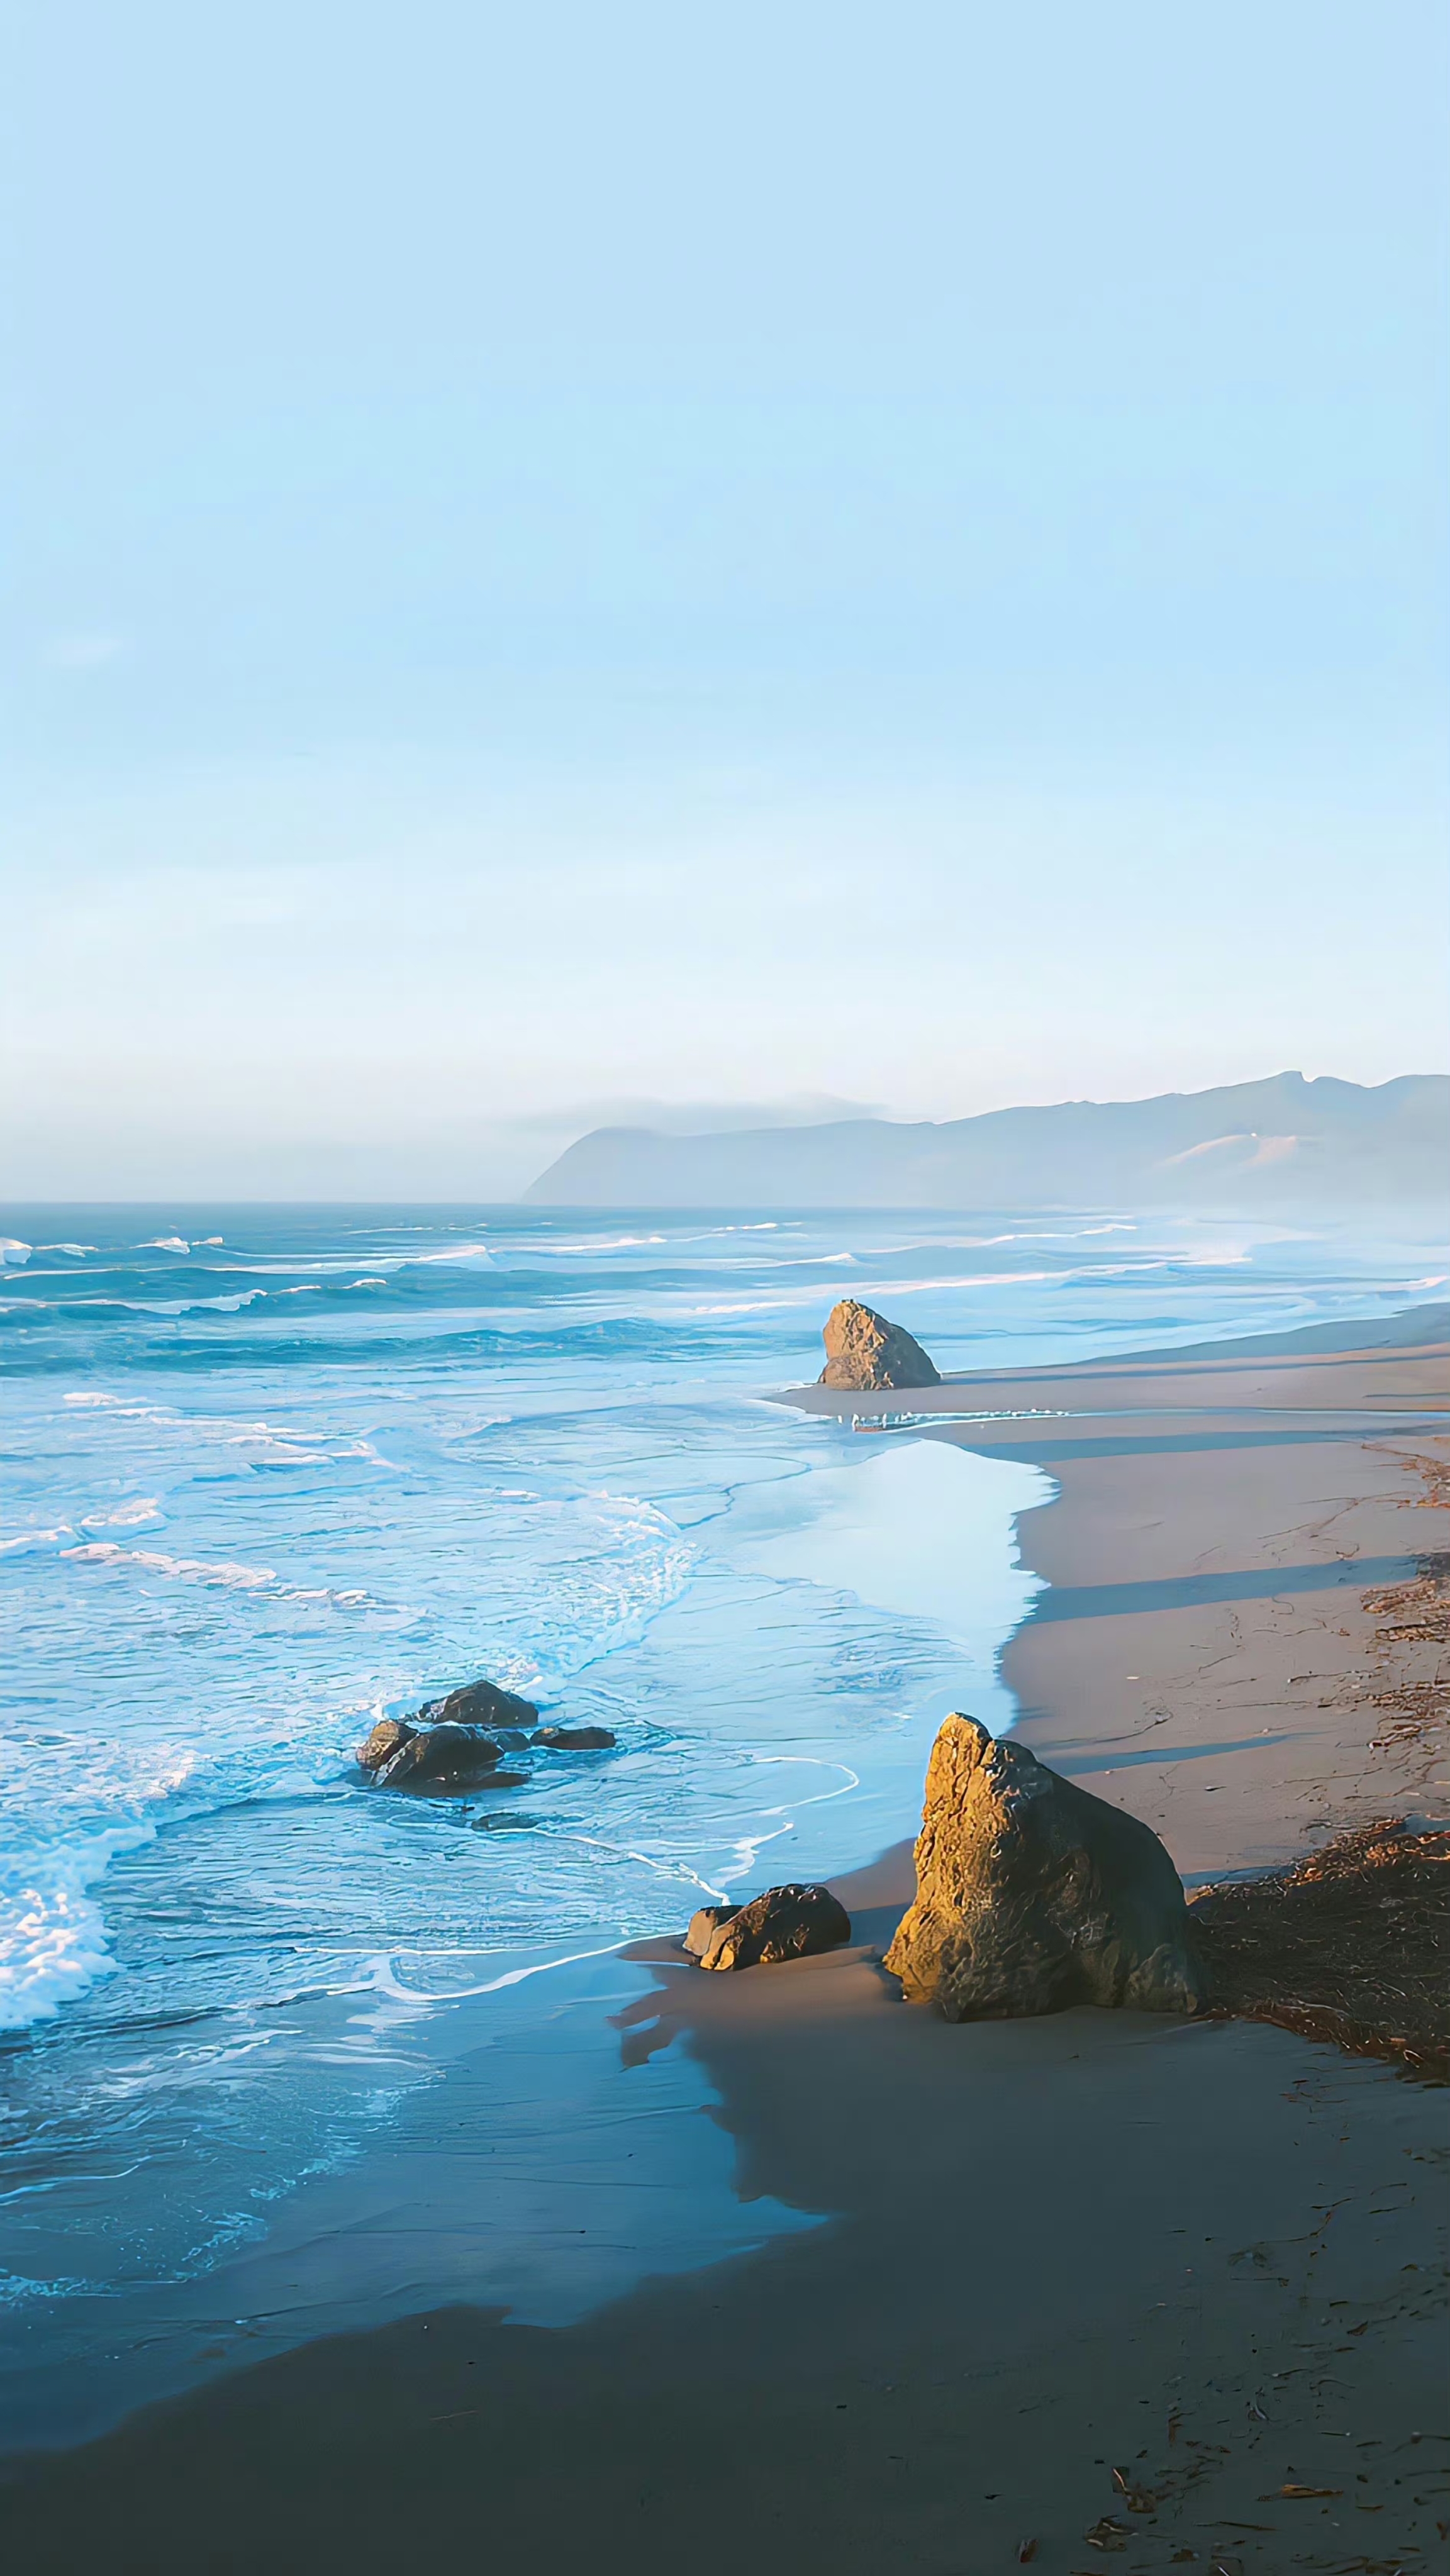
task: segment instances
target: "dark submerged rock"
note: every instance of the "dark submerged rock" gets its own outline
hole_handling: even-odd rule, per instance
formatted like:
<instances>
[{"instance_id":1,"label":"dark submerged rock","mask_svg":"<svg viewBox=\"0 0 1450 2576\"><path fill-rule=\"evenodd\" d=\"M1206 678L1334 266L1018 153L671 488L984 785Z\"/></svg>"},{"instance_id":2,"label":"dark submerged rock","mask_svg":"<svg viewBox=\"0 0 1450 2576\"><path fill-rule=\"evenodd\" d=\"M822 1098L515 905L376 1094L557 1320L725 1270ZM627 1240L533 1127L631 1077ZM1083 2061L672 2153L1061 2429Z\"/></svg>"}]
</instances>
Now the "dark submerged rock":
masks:
<instances>
[{"instance_id":1,"label":"dark submerged rock","mask_svg":"<svg viewBox=\"0 0 1450 2576\"><path fill-rule=\"evenodd\" d=\"M502 1759L501 1748L481 1727L442 1723L420 1730L410 1730L406 1740L374 1774L377 1786L417 1788L462 1785L496 1771Z\"/></svg>"},{"instance_id":2,"label":"dark submerged rock","mask_svg":"<svg viewBox=\"0 0 1450 2576\"><path fill-rule=\"evenodd\" d=\"M923 1348L907 1331L858 1301L846 1299L835 1305L822 1331L828 1360L818 1383L835 1388L863 1391L936 1386L941 1383L939 1372Z\"/></svg>"},{"instance_id":3,"label":"dark submerged rock","mask_svg":"<svg viewBox=\"0 0 1450 2576\"><path fill-rule=\"evenodd\" d=\"M587 1727L573 1728L549 1726L536 1730L530 1739L532 1744L556 1751L574 1752L613 1749L618 1740L613 1733L601 1727Z\"/></svg>"},{"instance_id":4,"label":"dark submerged rock","mask_svg":"<svg viewBox=\"0 0 1450 2576\"><path fill-rule=\"evenodd\" d=\"M737 1910L731 1910L712 1935L699 1960L703 1969L724 1971L778 1963L823 1952L850 1942L850 1917L831 1892L822 1886L793 1884L772 1889Z\"/></svg>"},{"instance_id":5,"label":"dark submerged rock","mask_svg":"<svg viewBox=\"0 0 1450 2576\"><path fill-rule=\"evenodd\" d=\"M1193 1947L1184 1892L1171 1858L1151 1828L1050 1771L1023 1745L993 1738L981 1723L957 1713L943 1721L927 1772L922 1831L916 1845L917 1895L885 1957L911 1999L932 2001L949 2021L1039 2014L1081 2004L1193 2013L1206 2001L1206 1982Z\"/></svg>"},{"instance_id":6,"label":"dark submerged rock","mask_svg":"<svg viewBox=\"0 0 1450 2576\"><path fill-rule=\"evenodd\" d=\"M532 1728L538 1719L537 1705L486 1680L480 1680L448 1693L443 1699L426 1704L419 1712L420 1719L432 1724L445 1723L490 1727Z\"/></svg>"},{"instance_id":7,"label":"dark submerged rock","mask_svg":"<svg viewBox=\"0 0 1450 2576\"><path fill-rule=\"evenodd\" d=\"M376 1723L364 1743L357 1750L355 1758L361 1769L376 1774L418 1731L407 1721L385 1718Z\"/></svg>"},{"instance_id":8,"label":"dark submerged rock","mask_svg":"<svg viewBox=\"0 0 1450 2576\"><path fill-rule=\"evenodd\" d=\"M695 1912L684 1936L684 1947L691 1956L701 1958L721 1927L734 1919L741 1909L737 1905L710 1905Z\"/></svg>"}]
</instances>

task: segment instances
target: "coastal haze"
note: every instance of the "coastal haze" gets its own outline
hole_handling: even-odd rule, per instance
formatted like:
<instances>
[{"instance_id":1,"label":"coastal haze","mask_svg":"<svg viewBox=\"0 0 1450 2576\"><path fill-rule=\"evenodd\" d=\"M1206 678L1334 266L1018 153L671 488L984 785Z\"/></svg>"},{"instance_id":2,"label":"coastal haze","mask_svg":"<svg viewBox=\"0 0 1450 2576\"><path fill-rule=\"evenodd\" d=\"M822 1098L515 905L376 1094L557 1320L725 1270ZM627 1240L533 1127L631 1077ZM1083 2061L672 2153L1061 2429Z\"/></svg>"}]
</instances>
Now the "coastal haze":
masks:
<instances>
[{"instance_id":1,"label":"coastal haze","mask_svg":"<svg viewBox=\"0 0 1450 2576\"><path fill-rule=\"evenodd\" d=\"M1450 981L1445 972L1446 16L1433 0L1224 0L1209 14L1138 0L620 7L77 0L19 14L7 86L17 544L0 607L0 1376L0 2562L29 2576L453 2576L966 2576L1423 2570L1443 2539L1450 1392Z\"/></svg>"},{"instance_id":2,"label":"coastal haze","mask_svg":"<svg viewBox=\"0 0 1450 2576\"><path fill-rule=\"evenodd\" d=\"M620 19L562 0L525 13L432 0L401 14L258 0L240 17L84 0L20 14L6 174L25 241L11 330L28 425L10 450L18 536L1 610L5 936L0 963L0 1193L31 1199L513 1199L587 1129L658 1122L628 1101L745 1112L822 1093L899 1122L1252 1083L1283 1066L1371 1086L1447 1066L1445 947L1443 11L1407 0L1385 16L1339 0L1229 0L1203 18L1134 1L914 8L898 30L859 8L740 0L727 25L635 0Z\"/></svg>"},{"instance_id":3,"label":"coastal haze","mask_svg":"<svg viewBox=\"0 0 1450 2576\"><path fill-rule=\"evenodd\" d=\"M856 1120L711 1136L669 1136L643 1128L606 1129L582 1138L542 1174L525 1195L541 1205L757 1205L783 1207L1066 1208L1097 1199L1110 1206L1345 1212L1357 1205L1418 1207L1430 1215L1444 1206L1450 1126L1450 1076L1406 1077L1373 1088L1295 1073L1193 1095L1101 1104L1084 1101L1004 1111L938 1125Z\"/></svg>"}]
</instances>

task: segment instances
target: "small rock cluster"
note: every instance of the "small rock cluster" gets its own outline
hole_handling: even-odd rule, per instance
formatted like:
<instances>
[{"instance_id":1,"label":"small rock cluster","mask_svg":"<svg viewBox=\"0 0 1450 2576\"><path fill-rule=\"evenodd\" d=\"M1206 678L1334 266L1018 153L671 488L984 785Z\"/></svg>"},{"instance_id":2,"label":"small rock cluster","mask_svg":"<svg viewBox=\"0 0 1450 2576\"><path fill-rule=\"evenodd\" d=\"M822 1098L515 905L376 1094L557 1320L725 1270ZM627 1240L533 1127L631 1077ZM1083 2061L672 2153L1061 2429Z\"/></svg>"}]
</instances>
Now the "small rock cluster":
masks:
<instances>
[{"instance_id":1,"label":"small rock cluster","mask_svg":"<svg viewBox=\"0 0 1450 2576\"><path fill-rule=\"evenodd\" d=\"M495 1786L514 1785L526 1775L503 1769L504 1755L534 1748L567 1753L612 1749L618 1740L609 1730L598 1727L537 1726L538 1710L533 1703L482 1679L423 1706L412 1719L382 1718L356 1752L356 1761L375 1787L424 1789L435 1792L459 1790L485 1779Z\"/></svg>"}]
</instances>

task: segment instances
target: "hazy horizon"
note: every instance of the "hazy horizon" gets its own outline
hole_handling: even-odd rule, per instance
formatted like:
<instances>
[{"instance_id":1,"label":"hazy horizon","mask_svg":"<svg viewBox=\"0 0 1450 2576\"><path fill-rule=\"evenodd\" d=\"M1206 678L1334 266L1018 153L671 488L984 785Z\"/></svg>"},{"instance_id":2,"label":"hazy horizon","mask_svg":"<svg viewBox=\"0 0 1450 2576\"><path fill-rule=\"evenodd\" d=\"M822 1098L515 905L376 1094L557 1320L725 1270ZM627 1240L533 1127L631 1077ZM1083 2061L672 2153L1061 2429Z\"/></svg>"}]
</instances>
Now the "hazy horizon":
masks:
<instances>
[{"instance_id":1,"label":"hazy horizon","mask_svg":"<svg viewBox=\"0 0 1450 2576\"><path fill-rule=\"evenodd\" d=\"M823 1094L908 1119L1255 1079L1277 1064L1369 1082L1450 1062L1444 988L1444 15L1410 0L1386 24L1341 0L1174 20L1136 0L1094 12L920 8L890 30L861 9L741 10L719 26L555 4L522 20L426 0L401 30L328 1L225 21L149 0L124 15L87 0L15 30L7 186L17 239L14 571L4 603L6 1193L507 1196L614 1103L725 1117Z\"/></svg>"},{"instance_id":2,"label":"hazy horizon","mask_svg":"<svg viewBox=\"0 0 1450 2576\"><path fill-rule=\"evenodd\" d=\"M751 1137L841 1124L916 1127L922 1122L897 1118L873 1105L806 1095L788 1101L680 1106L640 1100L596 1104L614 1115L593 1117L583 1108L572 1117L519 1121L512 1135L495 1135L489 1147L496 1159L533 1149L526 1176L517 1188L498 1190L384 1191L323 1186L303 1190L266 1192L187 1186L144 1193L92 1193L0 1192L0 1209L85 1208L204 1209L220 1205L322 1207L518 1207L531 1197L569 1146L599 1134L665 1138L678 1142ZM1094 1102L1081 1096L1050 1104L1004 1103L1007 1108L1151 1107L1155 1101L1201 1097L1191 1093L1148 1095L1144 1101ZM1042 1194L1024 1171L1018 1205L1037 1205ZM1008 1204L999 1191L964 1199L963 1206ZM649 1190L623 1193L619 1205L654 1205ZM1083 1204L1095 1203L1103 1194L1085 1179ZM1271 1082L1306 1078L1288 1069L1265 1079ZM1411 1074L1388 1077L1389 1082L1435 1079ZM334 1182L346 1157L338 1156L331 1169ZM1255 1213L1250 1199L1240 1194L1244 1213ZM1058 1205L1060 1194L1051 1194L1043 1204ZM719 1194L706 1191L706 1202L715 1204ZM741 1203L755 1195L748 1187Z\"/></svg>"}]
</instances>

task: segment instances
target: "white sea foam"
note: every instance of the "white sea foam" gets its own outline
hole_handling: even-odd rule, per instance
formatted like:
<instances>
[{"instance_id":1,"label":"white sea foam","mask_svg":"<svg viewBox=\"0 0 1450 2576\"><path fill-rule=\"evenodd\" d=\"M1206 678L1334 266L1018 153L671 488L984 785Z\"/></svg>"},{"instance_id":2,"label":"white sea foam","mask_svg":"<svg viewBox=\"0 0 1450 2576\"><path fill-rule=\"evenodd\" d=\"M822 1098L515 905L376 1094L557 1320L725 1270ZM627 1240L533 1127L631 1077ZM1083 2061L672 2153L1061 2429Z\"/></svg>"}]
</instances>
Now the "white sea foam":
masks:
<instances>
[{"instance_id":1,"label":"white sea foam","mask_svg":"<svg viewBox=\"0 0 1450 2576\"><path fill-rule=\"evenodd\" d=\"M480 1636L486 1652L510 1660L509 1686L551 1696L601 1658L641 1636L658 1613L683 1596L699 1563L699 1548L667 1514L639 1498L602 1493L561 1503L522 1496L510 1518L513 1547L527 1553L533 1575L519 1628L501 1626Z\"/></svg>"},{"instance_id":2,"label":"white sea foam","mask_svg":"<svg viewBox=\"0 0 1450 2576\"><path fill-rule=\"evenodd\" d=\"M123 1546L115 1541L95 1540L59 1549L62 1559L79 1567L100 1568L160 1581L172 1581L271 1603L308 1608L316 1606L344 1613L368 1612L391 1627L407 1626L417 1615L407 1605L382 1601L364 1586L305 1585L284 1582L275 1569L234 1560L178 1557L162 1551Z\"/></svg>"},{"instance_id":3,"label":"white sea foam","mask_svg":"<svg viewBox=\"0 0 1450 2576\"><path fill-rule=\"evenodd\" d=\"M246 1422L235 1417L180 1413L173 1408L87 1389L67 1391L62 1400L68 1407L108 1413L122 1420L150 1424L163 1433L244 1453L239 1463L244 1472L251 1467L310 1467L359 1460L387 1469L389 1463L369 1440L363 1437L331 1434L303 1427L288 1430L262 1421Z\"/></svg>"},{"instance_id":4,"label":"white sea foam","mask_svg":"<svg viewBox=\"0 0 1450 2576\"><path fill-rule=\"evenodd\" d=\"M160 1552L124 1547L115 1541L94 1541L62 1550L66 1559L77 1564L115 1566L170 1578L241 1591L256 1591L277 1584L275 1569L236 1562L178 1558Z\"/></svg>"},{"instance_id":5,"label":"white sea foam","mask_svg":"<svg viewBox=\"0 0 1450 2576\"><path fill-rule=\"evenodd\" d=\"M165 1518L158 1499L153 1497L135 1497L124 1501L107 1510L93 1513L81 1518L80 1527L89 1532L117 1529L132 1529L158 1526Z\"/></svg>"},{"instance_id":6,"label":"white sea foam","mask_svg":"<svg viewBox=\"0 0 1450 2576\"><path fill-rule=\"evenodd\" d=\"M243 1433L230 1436L225 1442L228 1447L249 1453L255 1463L275 1467L308 1467L333 1464L340 1455L369 1456L373 1454L367 1444L353 1444L339 1451L315 1449L277 1436L258 1433Z\"/></svg>"},{"instance_id":7,"label":"white sea foam","mask_svg":"<svg viewBox=\"0 0 1450 2576\"><path fill-rule=\"evenodd\" d=\"M155 1813L189 1776L194 1756L172 1749L128 1759L121 1751L107 1756L82 1741L61 1751L46 1743L27 1764L24 1743L9 1746L17 1799L25 1797L27 1770L34 1773L29 1822L20 1821L18 1837L0 1857L0 2028L19 2028L54 2015L113 1967L100 1906L88 1893L118 1854L154 1839Z\"/></svg>"},{"instance_id":8,"label":"white sea foam","mask_svg":"<svg viewBox=\"0 0 1450 2576\"><path fill-rule=\"evenodd\" d=\"M855 1292L863 1298L897 1300L909 1294L987 1289L1010 1289L1025 1283L1037 1284L1062 1277L1061 1273L1046 1271L1035 1273L1007 1272L864 1284ZM684 1311L704 1317L725 1317L776 1312L819 1304L823 1292L818 1285L804 1284L799 1287L780 1290L765 1298L713 1302L690 1306Z\"/></svg>"},{"instance_id":9,"label":"white sea foam","mask_svg":"<svg viewBox=\"0 0 1450 2576\"><path fill-rule=\"evenodd\" d=\"M0 1237L0 1264L22 1265L30 1259L33 1247L18 1239L5 1237Z\"/></svg>"},{"instance_id":10,"label":"white sea foam","mask_svg":"<svg viewBox=\"0 0 1450 2576\"><path fill-rule=\"evenodd\" d=\"M254 1289L220 1294L213 1297L187 1297L168 1299L118 1299L114 1302L127 1312L174 1318L201 1312L235 1313L268 1294L266 1290Z\"/></svg>"},{"instance_id":11,"label":"white sea foam","mask_svg":"<svg viewBox=\"0 0 1450 2576\"><path fill-rule=\"evenodd\" d=\"M74 1530L64 1523L55 1527L31 1529L0 1539L0 1556L16 1555L62 1548L66 1540L74 1538Z\"/></svg>"},{"instance_id":12,"label":"white sea foam","mask_svg":"<svg viewBox=\"0 0 1450 2576\"><path fill-rule=\"evenodd\" d=\"M92 1837L87 1844L45 1856L44 1867L27 1866L30 1856L22 1853L6 1870L0 1884L0 2028L20 2028L54 2015L63 2004L76 1999L111 1966L100 1908L83 1893L90 1880L101 1875L115 1852L136 1836L111 1834Z\"/></svg>"},{"instance_id":13,"label":"white sea foam","mask_svg":"<svg viewBox=\"0 0 1450 2576\"><path fill-rule=\"evenodd\" d=\"M468 1263L474 1267L491 1268L496 1267L489 1246L481 1243L472 1243L409 1256L403 1267L437 1264Z\"/></svg>"},{"instance_id":14,"label":"white sea foam","mask_svg":"<svg viewBox=\"0 0 1450 2576\"><path fill-rule=\"evenodd\" d=\"M1209 1268L1237 1266L1252 1258L1251 1251L1238 1247L1214 1248L1196 1252L1186 1251L1147 1256L1115 1264L1080 1265L1034 1272L1005 1270L993 1273L957 1274L862 1283L856 1294L889 1302L909 1296L976 1291L1011 1291L1020 1287L1047 1284L1062 1286L1082 1279L1115 1280L1155 1275L1178 1268ZM765 1299L694 1306L687 1310L700 1315L721 1316L772 1311L812 1304L822 1291L805 1284L799 1288L783 1289Z\"/></svg>"},{"instance_id":15,"label":"white sea foam","mask_svg":"<svg viewBox=\"0 0 1450 2576\"><path fill-rule=\"evenodd\" d=\"M66 1242L47 1244L37 1247L38 1252L50 1254L60 1254L75 1258L82 1258L97 1251L98 1246Z\"/></svg>"},{"instance_id":16,"label":"white sea foam","mask_svg":"<svg viewBox=\"0 0 1450 2576\"><path fill-rule=\"evenodd\" d=\"M663 1235L653 1234L644 1236L634 1235L613 1238L584 1238L576 1240L563 1240L547 1237L530 1246L531 1250L544 1254L589 1255L617 1250L652 1247L664 1244L669 1238Z\"/></svg>"},{"instance_id":17,"label":"white sea foam","mask_svg":"<svg viewBox=\"0 0 1450 2576\"><path fill-rule=\"evenodd\" d=\"M188 1241L178 1236L149 1239L137 1248L143 1249L152 1248L183 1254L189 1253L190 1245Z\"/></svg>"},{"instance_id":18,"label":"white sea foam","mask_svg":"<svg viewBox=\"0 0 1450 2576\"><path fill-rule=\"evenodd\" d=\"M367 1963L368 1974L363 1990L373 1990L403 2004L434 2004L441 2000L456 2002L509 1989L537 1977L587 1960L609 1956L618 1946L616 1942L540 1961L501 1974L482 1983L444 1988L420 1988L407 1985L399 1976L391 1953L380 1953Z\"/></svg>"}]
</instances>

